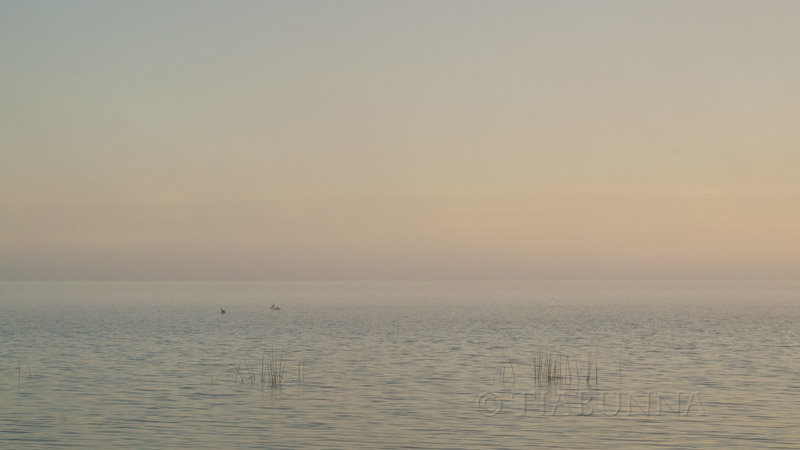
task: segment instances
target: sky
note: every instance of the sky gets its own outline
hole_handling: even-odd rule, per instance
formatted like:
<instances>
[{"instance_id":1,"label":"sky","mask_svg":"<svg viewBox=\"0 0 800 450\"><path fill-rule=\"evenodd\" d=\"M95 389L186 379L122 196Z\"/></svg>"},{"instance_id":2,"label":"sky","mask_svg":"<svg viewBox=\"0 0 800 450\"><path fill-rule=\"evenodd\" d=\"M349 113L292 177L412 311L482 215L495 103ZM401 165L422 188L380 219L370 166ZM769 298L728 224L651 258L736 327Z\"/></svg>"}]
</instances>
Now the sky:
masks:
<instances>
[{"instance_id":1,"label":"sky","mask_svg":"<svg viewBox=\"0 0 800 450\"><path fill-rule=\"evenodd\" d=\"M0 1L0 280L638 280L699 279L762 280L800 279L800 45L800 1L167 1Z\"/></svg>"}]
</instances>

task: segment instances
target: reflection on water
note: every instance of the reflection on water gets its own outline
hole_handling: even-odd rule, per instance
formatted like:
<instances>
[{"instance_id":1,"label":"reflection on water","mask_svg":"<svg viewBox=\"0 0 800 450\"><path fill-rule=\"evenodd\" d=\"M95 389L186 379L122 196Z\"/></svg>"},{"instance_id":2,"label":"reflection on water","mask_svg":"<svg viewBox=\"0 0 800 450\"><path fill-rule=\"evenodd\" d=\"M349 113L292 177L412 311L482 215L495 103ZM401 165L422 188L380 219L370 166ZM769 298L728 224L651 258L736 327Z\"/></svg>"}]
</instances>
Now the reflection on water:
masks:
<instances>
[{"instance_id":1,"label":"reflection on water","mask_svg":"<svg viewBox=\"0 0 800 450\"><path fill-rule=\"evenodd\" d=\"M372 283L0 283L0 448L60 446L199 447L459 447L480 446L615 447L621 445L788 447L800 445L796 397L800 384L800 283ZM537 347L570 356L574 383L542 386L533 374ZM261 382L275 353L283 359L282 383ZM581 385L579 373L596 351L596 383Z\"/></svg>"}]
</instances>

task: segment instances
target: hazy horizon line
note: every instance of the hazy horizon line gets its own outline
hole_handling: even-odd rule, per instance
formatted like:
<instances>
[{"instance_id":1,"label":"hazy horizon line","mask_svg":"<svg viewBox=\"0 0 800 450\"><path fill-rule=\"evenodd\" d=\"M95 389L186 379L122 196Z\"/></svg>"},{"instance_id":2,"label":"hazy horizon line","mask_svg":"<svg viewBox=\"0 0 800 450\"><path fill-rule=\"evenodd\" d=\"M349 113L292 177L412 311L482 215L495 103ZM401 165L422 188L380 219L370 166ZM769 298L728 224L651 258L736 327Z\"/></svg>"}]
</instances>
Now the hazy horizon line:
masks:
<instances>
[{"instance_id":1,"label":"hazy horizon line","mask_svg":"<svg viewBox=\"0 0 800 450\"><path fill-rule=\"evenodd\" d=\"M57 280L52 279L0 280L0 283L349 283L382 283L386 282L409 283L436 282L481 283L562 283L585 282L610 283L622 282L635 283L651 283L658 282L681 283L709 282L726 283L787 283L800 282L800 279L726 279L722 278L714 279L699 278L695 279L678 278L650 279L607 279L574 278L570 279L214 279L210 280L188 279L135 279L129 280L119 279L109 280L93 279Z\"/></svg>"}]
</instances>

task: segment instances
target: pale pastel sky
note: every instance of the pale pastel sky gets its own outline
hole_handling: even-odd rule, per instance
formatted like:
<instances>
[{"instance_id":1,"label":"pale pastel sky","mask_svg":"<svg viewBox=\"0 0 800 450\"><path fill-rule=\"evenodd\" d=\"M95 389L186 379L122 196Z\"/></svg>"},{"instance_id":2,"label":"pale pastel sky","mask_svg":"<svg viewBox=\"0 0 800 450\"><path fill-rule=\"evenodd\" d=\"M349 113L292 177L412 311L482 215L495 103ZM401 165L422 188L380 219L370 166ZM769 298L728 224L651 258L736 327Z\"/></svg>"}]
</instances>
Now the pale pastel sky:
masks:
<instances>
[{"instance_id":1,"label":"pale pastel sky","mask_svg":"<svg viewBox=\"0 0 800 450\"><path fill-rule=\"evenodd\" d=\"M800 269L800 1L255 1L0 1L0 280L503 279L799 279Z\"/></svg>"}]
</instances>

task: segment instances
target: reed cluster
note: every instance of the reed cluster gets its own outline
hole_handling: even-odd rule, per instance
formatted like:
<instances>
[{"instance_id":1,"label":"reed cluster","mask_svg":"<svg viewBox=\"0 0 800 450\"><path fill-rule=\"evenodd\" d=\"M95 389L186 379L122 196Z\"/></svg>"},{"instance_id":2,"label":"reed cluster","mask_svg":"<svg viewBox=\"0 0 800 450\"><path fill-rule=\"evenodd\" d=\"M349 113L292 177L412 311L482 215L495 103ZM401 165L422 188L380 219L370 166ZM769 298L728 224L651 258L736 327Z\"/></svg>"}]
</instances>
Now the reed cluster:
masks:
<instances>
[{"instance_id":1,"label":"reed cluster","mask_svg":"<svg viewBox=\"0 0 800 450\"><path fill-rule=\"evenodd\" d=\"M269 353L268 359L264 356L262 356L261 365L261 373L260 380L262 385L267 384L273 387L280 386L284 380L284 370L286 363L286 358L282 352L269 351L264 353Z\"/></svg>"},{"instance_id":2,"label":"reed cluster","mask_svg":"<svg viewBox=\"0 0 800 450\"><path fill-rule=\"evenodd\" d=\"M234 369L234 383L239 384L248 384L274 387L279 387L286 383L303 383L305 371L303 361L297 361L297 375L294 380L287 378L286 372L289 365L289 361L283 351L276 351L272 350L263 352L260 362L260 369L258 366L251 368L245 356ZM220 374L210 380L212 384L218 384L222 379L224 374Z\"/></svg>"},{"instance_id":3,"label":"reed cluster","mask_svg":"<svg viewBox=\"0 0 800 450\"><path fill-rule=\"evenodd\" d=\"M585 362L576 357L570 357L569 355L538 348L531 352L531 375L535 385L571 385L584 382L588 385L597 384L599 380L598 357L597 351L588 353Z\"/></svg>"}]
</instances>

